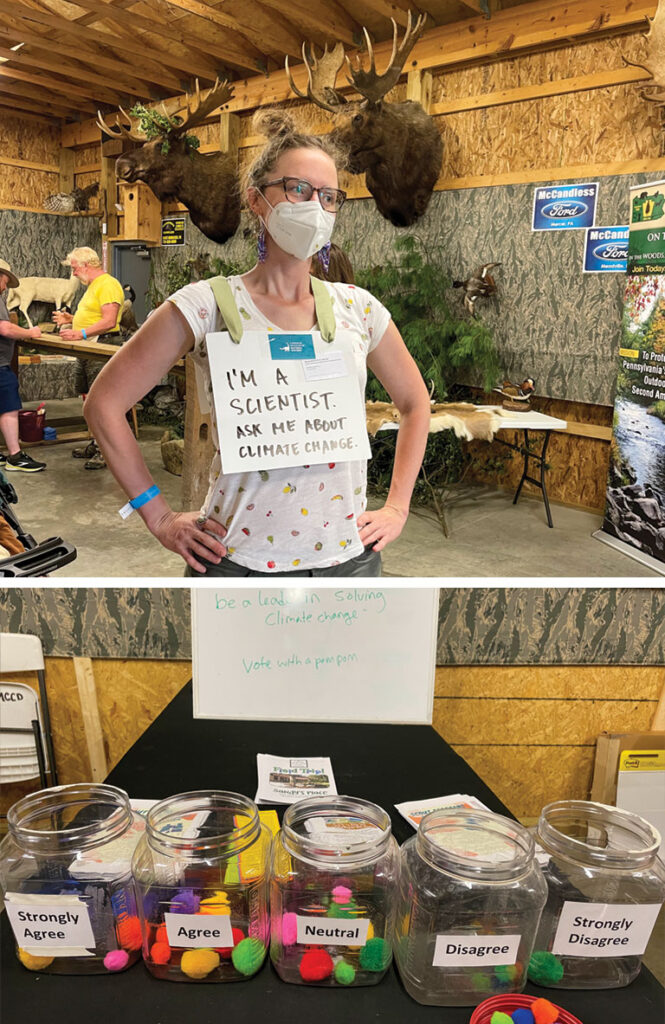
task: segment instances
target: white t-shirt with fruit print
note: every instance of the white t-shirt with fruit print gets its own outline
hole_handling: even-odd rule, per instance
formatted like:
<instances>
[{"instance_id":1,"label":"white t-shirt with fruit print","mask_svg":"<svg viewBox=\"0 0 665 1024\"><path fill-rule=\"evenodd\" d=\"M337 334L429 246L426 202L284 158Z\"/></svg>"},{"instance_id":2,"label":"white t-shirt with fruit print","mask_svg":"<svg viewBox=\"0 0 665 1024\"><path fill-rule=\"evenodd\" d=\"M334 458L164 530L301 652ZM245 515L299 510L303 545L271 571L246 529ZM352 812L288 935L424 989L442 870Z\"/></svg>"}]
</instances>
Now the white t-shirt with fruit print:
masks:
<instances>
[{"instance_id":1,"label":"white t-shirt with fruit print","mask_svg":"<svg viewBox=\"0 0 665 1024\"><path fill-rule=\"evenodd\" d=\"M222 475L219 447L206 349L206 335L225 329L209 283L202 281L187 286L170 296L191 327L195 338L194 357L212 414L212 436L216 451L210 469L209 490L201 512L225 526L228 558L247 568L264 572L280 572L333 566L362 554L364 548L358 534L357 519L366 507L366 464L364 460ZM359 382L364 393L367 355L379 344L391 319L388 310L366 290L352 285L325 282L332 298L336 324L353 333L353 350ZM246 329L280 332L255 306L240 275L227 278Z\"/></svg>"}]
</instances>

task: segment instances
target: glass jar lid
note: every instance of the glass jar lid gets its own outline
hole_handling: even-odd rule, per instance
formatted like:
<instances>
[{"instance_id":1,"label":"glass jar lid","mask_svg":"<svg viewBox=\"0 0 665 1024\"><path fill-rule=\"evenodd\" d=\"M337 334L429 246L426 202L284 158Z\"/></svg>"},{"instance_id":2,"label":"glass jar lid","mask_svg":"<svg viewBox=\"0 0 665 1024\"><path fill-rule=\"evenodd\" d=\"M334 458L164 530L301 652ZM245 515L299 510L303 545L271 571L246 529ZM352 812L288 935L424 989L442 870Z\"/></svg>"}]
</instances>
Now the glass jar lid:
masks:
<instances>
[{"instance_id":1,"label":"glass jar lid","mask_svg":"<svg viewBox=\"0 0 665 1024\"><path fill-rule=\"evenodd\" d=\"M128 795L121 789L106 784L78 783L45 789L28 795L13 805L7 813L8 829L18 846L35 854L68 853L97 847L120 837L132 825L133 817Z\"/></svg>"},{"instance_id":2,"label":"glass jar lid","mask_svg":"<svg viewBox=\"0 0 665 1024\"><path fill-rule=\"evenodd\" d=\"M633 813L611 806L589 801L562 800L545 806L541 812L536 832L538 842L548 854L573 860L583 865L618 870L631 870L648 866L654 861L661 844L660 834L649 822Z\"/></svg>"},{"instance_id":3,"label":"glass jar lid","mask_svg":"<svg viewBox=\"0 0 665 1024\"><path fill-rule=\"evenodd\" d=\"M419 853L432 867L475 880L502 881L517 878L530 868L535 852L534 839L525 828L515 821L489 811L477 810L456 810L451 813L439 808L422 817L416 839L416 847Z\"/></svg>"},{"instance_id":4,"label":"glass jar lid","mask_svg":"<svg viewBox=\"0 0 665 1024\"><path fill-rule=\"evenodd\" d=\"M369 863L379 858L387 849L391 836L391 823L388 814L378 805L360 798L345 796L307 798L289 806L285 812L282 827L284 846L292 855L314 864L325 864L329 870L337 860L346 867Z\"/></svg>"},{"instance_id":5,"label":"glass jar lid","mask_svg":"<svg viewBox=\"0 0 665 1024\"><path fill-rule=\"evenodd\" d=\"M210 790L200 790L175 795L159 802L148 810L146 828L147 840L150 846L169 856L178 857L184 854L193 858L198 854L228 856L239 854L251 846L260 835L261 825L256 804L249 798L234 792Z\"/></svg>"}]
</instances>

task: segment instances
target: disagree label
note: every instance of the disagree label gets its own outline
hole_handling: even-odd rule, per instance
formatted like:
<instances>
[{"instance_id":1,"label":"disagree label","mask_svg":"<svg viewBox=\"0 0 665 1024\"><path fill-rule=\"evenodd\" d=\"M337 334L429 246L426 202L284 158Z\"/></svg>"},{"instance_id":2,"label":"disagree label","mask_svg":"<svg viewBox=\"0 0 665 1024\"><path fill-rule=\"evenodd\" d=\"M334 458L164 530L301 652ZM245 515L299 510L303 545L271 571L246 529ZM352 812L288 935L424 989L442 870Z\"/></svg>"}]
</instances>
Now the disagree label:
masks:
<instances>
[{"instance_id":1,"label":"disagree label","mask_svg":"<svg viewBox=\"0 0 665 1024\"><path fill-rule=\"evenodd\" d=\"M167 912L164 915L169 945L173 947L200 948L232 948L234 944L233 939L230 915L182 914Z\"/></svg>"},{"instance_id":2,"label":"disagree label","mask_svg":"<svg viewBox=\"0 0 665 1024\"><path fill-rule=\"evenodd\" d=\"M43 898L7 893L6 909L18 946L37 955L70 955L73 949L94 949L96 945L87 905L76 896L66 895L62 896L54 895Z\"/></svg>"},{"instance_id":3,"label":"disagree label","mask_svg":"<svg viewBox=\"0 0 665 1024\"><path fill-rule=\"evenodd\" d=\"M506 935L437 935L432 966L439 967L512 965L516 962L521 938L520 934Z\"/></svg>"},{"instance_id":4,"label":"disagree label","mask_svg":"<svg viewBox=\"0 0 665 1024\"><path fill-rule=\"evenodd\" d=\"M561 913L552 948L554 954L582 957L610 957L640 955L644 952L660 909L660 904L637 905L633 904L616 904L610 905L597 903L565 902Z\"/></svg>"},{"instance_id":5,"label":"disagree label","mask_svg":"<svg viewBox=\"0 0 665 1024\"><path fill-rule=\"evenodd\" d=\"M297 940L298 944L317 945L364 946L367 941L368 928L370 922L368 918L351 920L347 919L323 919L297 915Z\"/></svg>"}]
</instances>

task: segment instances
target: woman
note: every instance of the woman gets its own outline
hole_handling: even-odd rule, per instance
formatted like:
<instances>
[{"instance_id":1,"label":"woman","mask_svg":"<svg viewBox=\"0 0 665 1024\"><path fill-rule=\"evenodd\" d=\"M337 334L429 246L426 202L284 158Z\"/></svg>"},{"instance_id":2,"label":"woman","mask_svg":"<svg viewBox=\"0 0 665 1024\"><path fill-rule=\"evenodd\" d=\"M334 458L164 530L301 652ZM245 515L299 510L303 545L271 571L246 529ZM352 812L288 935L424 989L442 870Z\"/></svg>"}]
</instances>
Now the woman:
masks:
<instances>
[{"instance_id":1,"label":"woman","mask_svg":"<svg viewBox=\"0 0 665 1024\"><path fill-rule=\"evenodd\" d=\"M410 499L424 451L430 415L425 385L386 309L367 293L350 285L324 284L332 296L336 323L353 332L356 369L364 392L367 365L376 375L402 413L392 481L385 505L374 512L365 509L366 463L356 461L222 475L218 449L211 468L209 492L201 512L174 513L155 488L124 415L163 376L175 361L192 351L209 393L211 389L206 350L206 334L225 329L209 282L204 280L182 288L160 307L101 372L85 404L86 417L117 480L131 498L152 534L168 549L179 553L187 564L186 575L229 576L271 575L380 575L382 549L399 536L408 515ZM247 203L259 226L259 261L247 274L227 279L246 330L309 332L317 326L315 301L310 280L311 257L316 247L325 261L334 219L346 196L338 189L336 155L328 139L299 134L288 116L273 111L260 117L270 141L248 174Z\"/></svg>"}]
</instances>

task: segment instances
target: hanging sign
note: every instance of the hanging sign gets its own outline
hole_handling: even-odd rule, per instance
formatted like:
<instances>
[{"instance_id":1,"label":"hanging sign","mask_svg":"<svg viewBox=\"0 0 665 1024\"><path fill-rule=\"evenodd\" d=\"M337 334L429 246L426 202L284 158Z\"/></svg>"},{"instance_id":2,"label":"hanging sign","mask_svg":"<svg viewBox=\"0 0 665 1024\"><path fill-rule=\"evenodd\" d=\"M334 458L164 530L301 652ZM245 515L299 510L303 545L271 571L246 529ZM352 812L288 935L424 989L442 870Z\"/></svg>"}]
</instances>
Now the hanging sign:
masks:
<instances>
[{"instance_id":1,"label":"hanging sign","mask_svg":"<svg viewBox=\"0 0 665 1024\"><path fill-rule=\"evenodd\" d=\"M364 402L352 347L353 333L339 329L333 343L324 342L318 331L294 334L260 331L245 331L239 344L234 343L227 332L207 334L207 346L223 472L229 473L368 459L371 455L366 426Z\"/></svg>"},{"instance_id":2,"label":"hanging sign","mask_svg":"<svg viewBox=\"0 0 665 1024\"><path fill-rule=\"evenodd\" d=\"M532 231L572 230L594 226L599 183L589 183L537 186L534 190L534 197Z\"/></svg>"},{"instance_id":3,"label":"hanging sign","mask_svg":"<svg viewBox=\"0 0 665 1024\"><path fill-rule=\"evenodd\" d=\"M161 245L170 247L177 246L184 246L186 239L186 219L183 215L179 217L166 218L161 221Z\"/></svg>"},{"instance_id":4,"label":"hanging sign","mask_svg":"<svg viewBox=\"0 0 665 1024\"><path fill-rule=\"evenodd\" d=\"M630 274L644 274L653 275L665 273L665 181L659 181L645 185L631 187L631 208L628 259L628 270Z\"/></svg>"},{"instance_id":5,"label":"hanging sign","mask_svg":"<svg viewBox=\"0 0 665 1024\"><path fill-rule=\"evenodd\" d=\"M583 269L585 273L626 272L628 251L628 238L629 230L628 226L611 226L609 227L595 227L586 229L586 237Z\"/></svg>"}]
</instances>

